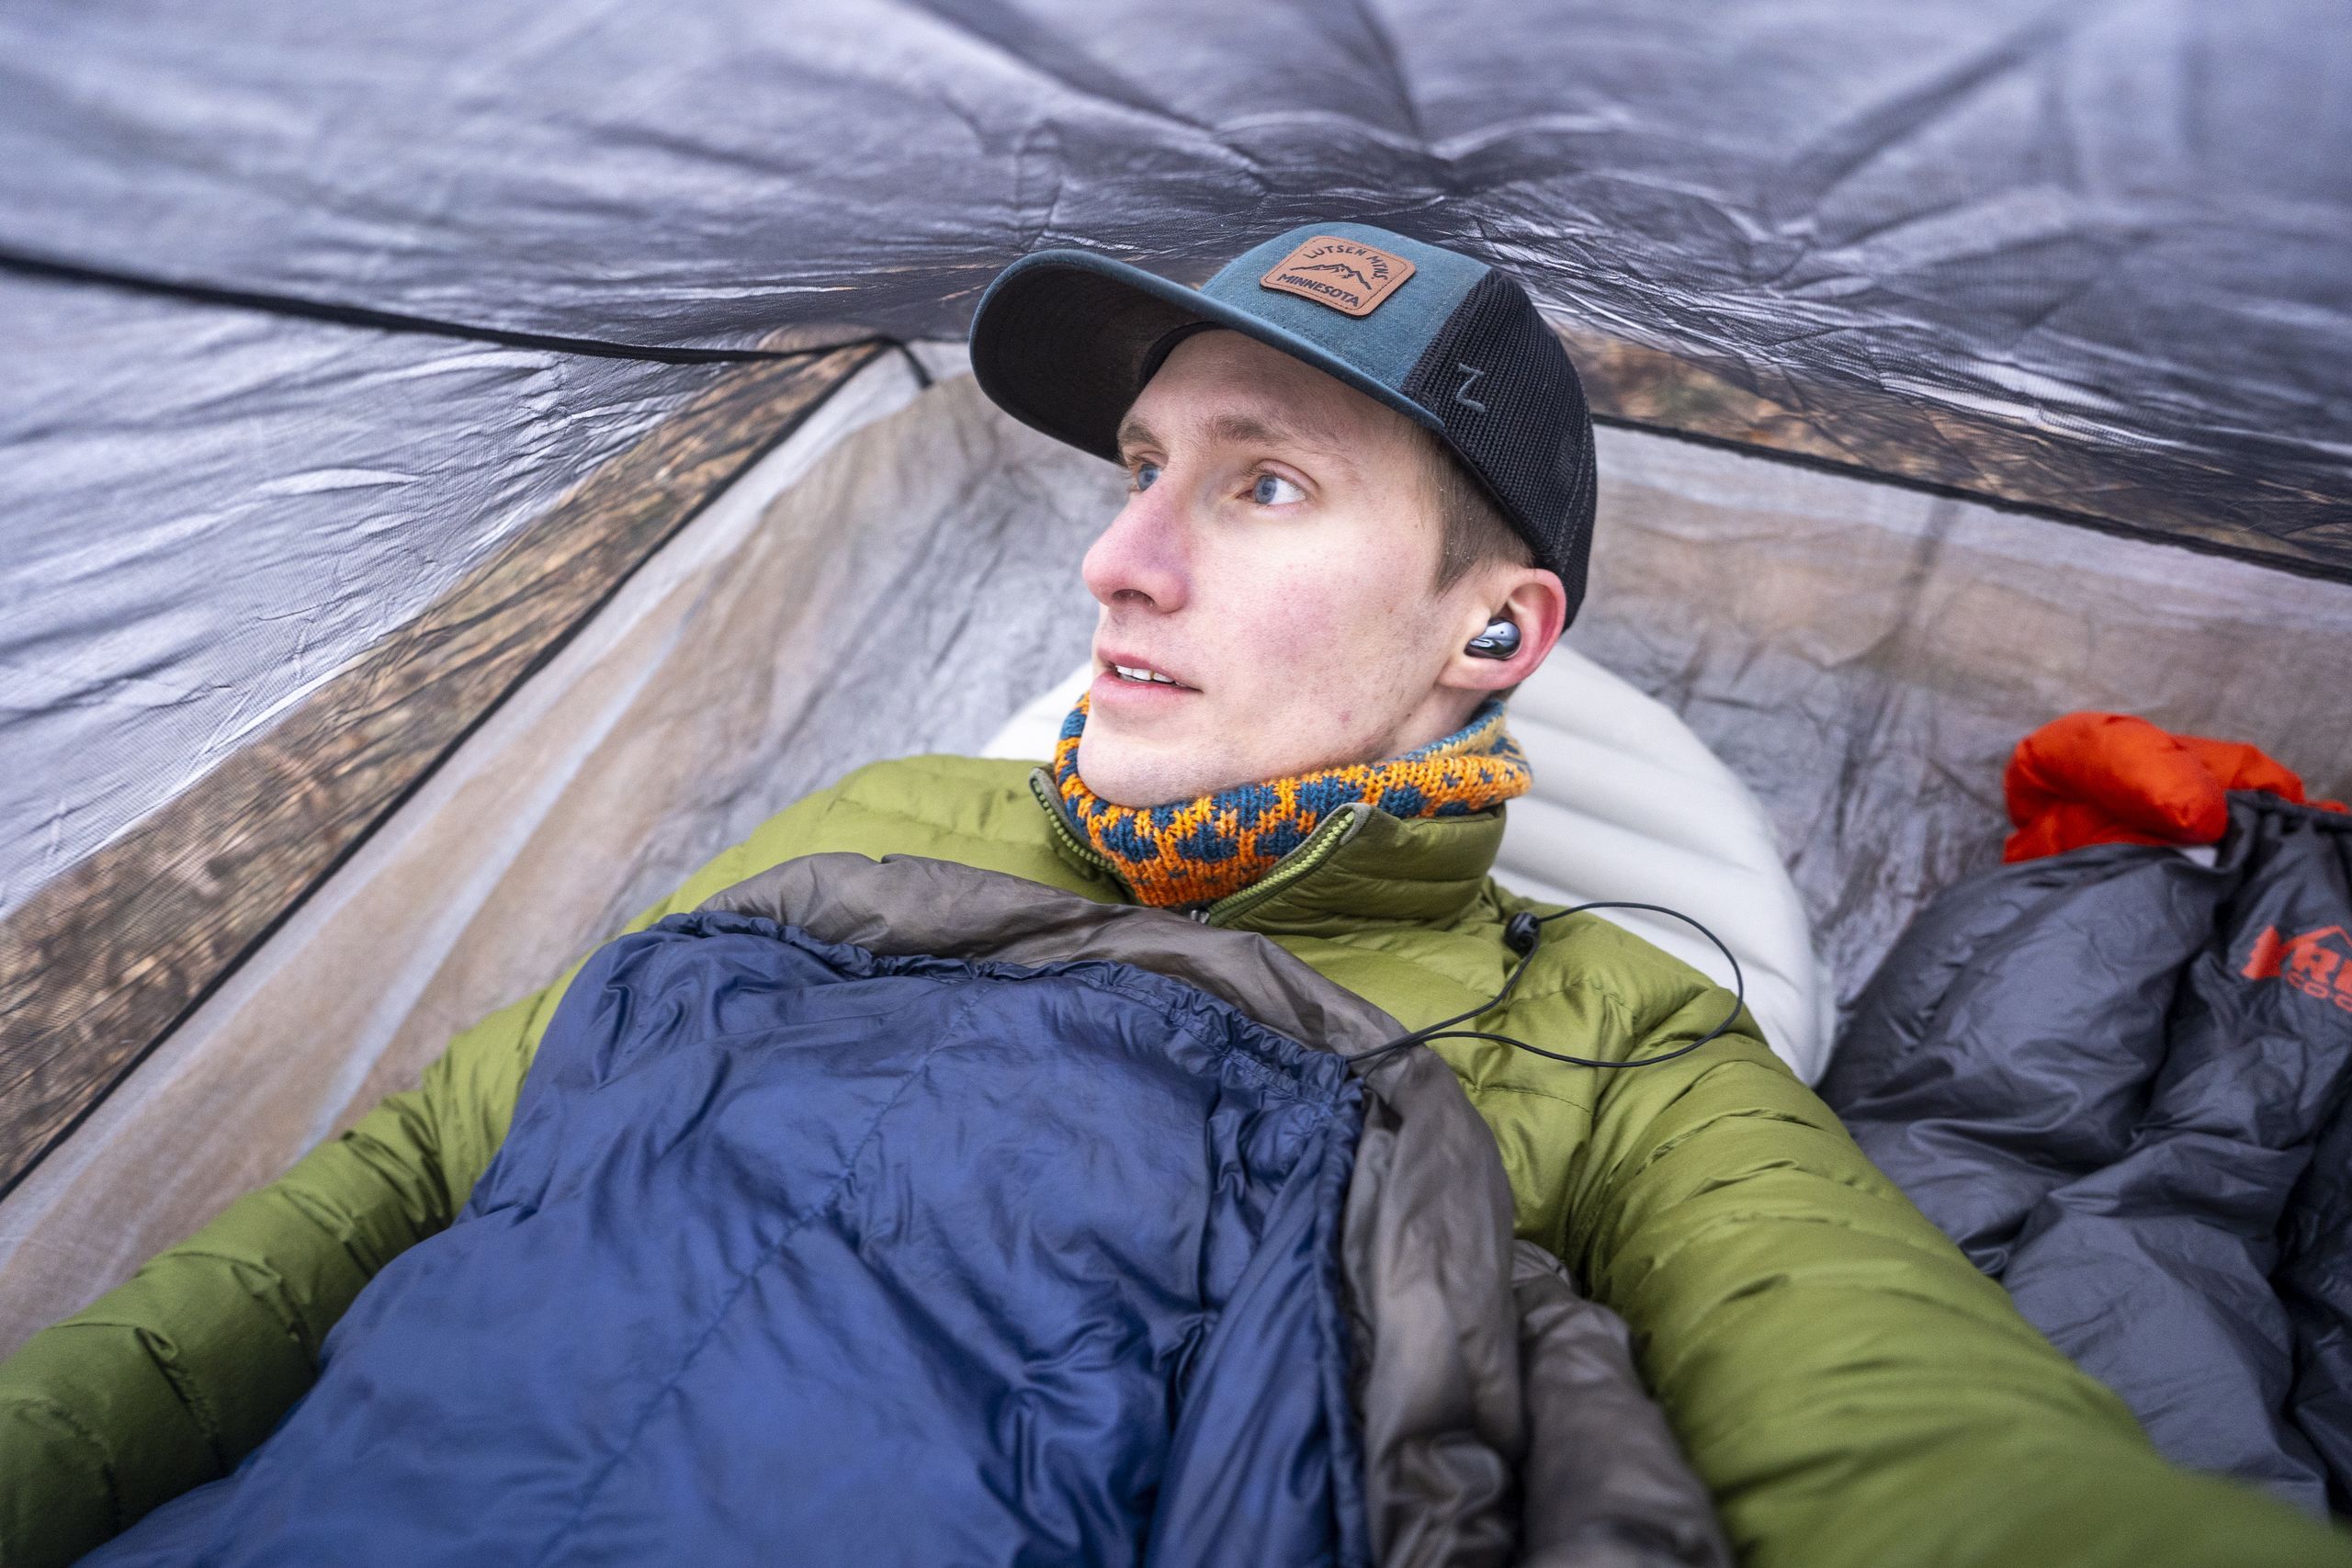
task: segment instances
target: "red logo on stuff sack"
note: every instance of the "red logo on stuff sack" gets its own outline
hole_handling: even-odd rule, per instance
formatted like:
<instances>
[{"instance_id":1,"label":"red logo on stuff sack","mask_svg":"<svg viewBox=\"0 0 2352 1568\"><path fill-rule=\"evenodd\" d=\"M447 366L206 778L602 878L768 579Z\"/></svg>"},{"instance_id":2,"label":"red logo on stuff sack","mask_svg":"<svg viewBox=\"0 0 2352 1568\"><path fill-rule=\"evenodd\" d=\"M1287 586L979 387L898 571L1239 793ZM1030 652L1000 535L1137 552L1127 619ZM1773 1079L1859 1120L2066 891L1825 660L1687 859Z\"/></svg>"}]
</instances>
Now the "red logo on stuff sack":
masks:
<instances>
[{"instance_id":1,"label":"red logo on stuff sack","mask_svg":"<svg viewBox=\"0 0 2352 1568\"><path fill-rule=\"evenodd\" d=\"M2274 925L2266 927L2256 938L2251 955L2241 972L2246 979L2278 979L2301 992L2352 1013L2352 933L2336 924L2282 940Z\"/></svg>"}]
</instances>

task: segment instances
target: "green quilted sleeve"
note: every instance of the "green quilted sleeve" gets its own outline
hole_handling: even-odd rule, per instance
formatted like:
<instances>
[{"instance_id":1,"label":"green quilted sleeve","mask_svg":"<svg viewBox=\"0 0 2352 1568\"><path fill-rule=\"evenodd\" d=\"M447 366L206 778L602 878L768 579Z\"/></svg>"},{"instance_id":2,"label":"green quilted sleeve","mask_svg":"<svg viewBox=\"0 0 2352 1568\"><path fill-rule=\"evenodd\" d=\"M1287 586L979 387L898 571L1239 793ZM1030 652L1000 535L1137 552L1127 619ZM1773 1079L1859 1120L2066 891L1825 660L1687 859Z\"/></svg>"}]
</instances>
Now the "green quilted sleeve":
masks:
<instances>
[{"instance_id":1,"label":"green quilted sleeve","mask_svg":"<svg viewBox=\"0 0 2352 1568\"><path fill-rule=\"evenodd\" d=\"M0 1368L0 1563L14 1568L68 1563L178 1494L224 1474L264 1438L315 1379L322 1341L370 1278L403 1249L450 1224L503 1138L531 1059L571 977L569 972L552 987L492 1016L457 1038L415 1090L387 1098L345 1134L313 1150L279 1180L238 1201L193 1237L148 1261L132 1279L81 1313L38 1334ZM831 806L831 793L810 797L772 819L628 924L638 930L772 863L800 852Z\"/></svg>"},{"instance_id":2,"label":"green quilted sleeve","mask_svg":"<svg viewBox=\"0 0 2352 1568\"><path fill-rule=\"evenodd\" d=\"M1570 1234L1592 1292L1633 1325L1644 1369L1751 1568L1955 1568L1968 1564L2165 1565L2352 1564L2352 1541L2285 1505L2234 1483L2178 1470L2159 1458L2115 1395L2070 1364L1864 1156L1829 1110L1749 1035L1730 1035L1679 1062L1606 1074L1591 1140L1572 1192ZM1728 996L1711 988L1637 1022L1638 1056L1690 1041L1721 1017Z\"/></svg>"}]
</instances>

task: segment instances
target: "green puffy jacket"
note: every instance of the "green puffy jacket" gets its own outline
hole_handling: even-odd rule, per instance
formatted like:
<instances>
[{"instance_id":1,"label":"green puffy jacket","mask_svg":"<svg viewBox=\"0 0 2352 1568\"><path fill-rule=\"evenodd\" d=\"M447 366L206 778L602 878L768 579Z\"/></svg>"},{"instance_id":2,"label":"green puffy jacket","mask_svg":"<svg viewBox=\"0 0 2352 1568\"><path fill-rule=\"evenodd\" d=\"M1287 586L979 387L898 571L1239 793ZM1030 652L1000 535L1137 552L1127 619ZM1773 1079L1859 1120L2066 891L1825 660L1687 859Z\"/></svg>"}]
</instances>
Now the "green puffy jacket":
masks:
<instances>
[{"instance_id":1,"label":"green puffy jacket","mask_svg":"<svg viewBox=\"0 0 2352 1568\"><path fill-rule=\"evenodd\" d=\"M2154 1454L2119 1400L2063 1359L1860 1154L1832 1114L1771 1055L1746 1021L1695 1054L1647 1069L1573 1068L1482 1040L1438 1044L1498 1138L1523 1235L1555 1252L1633 1327L1640 1363L1747 1562L1806 1568L1973 1564L2352 1564L2352 1541L2246 1487L2176 1470ZM0 1370L0 1562L63 1563L169 1497L227 1472L311 1383L322 1338L371 1276L399 1251L449 1224L494 1152L563 981L462 1034L424 1077L83 1313L39 1335ZM1415 1028L1464 1011L1498 991L1510 965L1502 923L1528 904L1489 880L1502 815L1404 821L1360 806L1334 815L1261 883L1210 908L1209 920L1263 932L1325 976ZM1112 900L1125 895L1069 832L1021 763L923 757L871 767L781 813L634 923L641 927L786 859L828 850L951 859ZM1731 997L1638 939L1589 914L1552 922L1515 995L1478 1026L1585 1056L1620 1059L1664 1053L1714 1026Z\"/></svg>"}]
</instances>

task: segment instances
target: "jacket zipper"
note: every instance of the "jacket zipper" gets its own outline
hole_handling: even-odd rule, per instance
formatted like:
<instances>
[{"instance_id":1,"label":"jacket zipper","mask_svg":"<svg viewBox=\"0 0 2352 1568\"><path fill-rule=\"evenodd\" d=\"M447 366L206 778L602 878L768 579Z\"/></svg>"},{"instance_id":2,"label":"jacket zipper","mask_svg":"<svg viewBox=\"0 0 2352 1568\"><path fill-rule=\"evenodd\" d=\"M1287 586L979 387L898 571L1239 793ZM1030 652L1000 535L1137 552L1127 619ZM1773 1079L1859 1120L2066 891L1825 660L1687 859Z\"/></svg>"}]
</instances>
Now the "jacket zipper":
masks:
<instances>
[{"instance_id":1,"label":"jacket zipper","mask_svg":"<svg viewBox=\"0 0 2352 1568\"><path fill-rule=\"evenodd\" d=\"M1192 919L1205 925L1224 925L1320 869L1354 834L1372 808L1363 802L1343 805L1326 817L1306 840L1283 857L1254 884L1220 900L1190 912ZM1071 824L1063 801L1043 768L1030 773L1030 786L1061 841L1079 860L1125 886L1114 864L1092 847Z\"/></svg>"},{"instance_id":2,"label":"jacket zipper","mask_svg":"<svg viewBox=\"0 0 2352 1568\"><path fill-rule=\"evenodd\" d=\"M1120 883L1116 868L1111 861L1093 849L1070 823L1064 804L1045 770L1041 768L1031 771L1029 782L1032 792L1048 817L1060 840L1077 859Z\"/></svg>"},{"instance_id":3,"label":"jacket zipper","mask_svg":"<svg viewBox=\"0 0 2352 1568\"><path fill-rule=\"evenodd\" d=\"M1355 833L1373 808L1363 802L1344 804L1325 818L1305 842L1283 857L1257 882L1209 906L1197 917L1205 925L1225 925L1321 869Z\"/></svg>"}]
</instances>

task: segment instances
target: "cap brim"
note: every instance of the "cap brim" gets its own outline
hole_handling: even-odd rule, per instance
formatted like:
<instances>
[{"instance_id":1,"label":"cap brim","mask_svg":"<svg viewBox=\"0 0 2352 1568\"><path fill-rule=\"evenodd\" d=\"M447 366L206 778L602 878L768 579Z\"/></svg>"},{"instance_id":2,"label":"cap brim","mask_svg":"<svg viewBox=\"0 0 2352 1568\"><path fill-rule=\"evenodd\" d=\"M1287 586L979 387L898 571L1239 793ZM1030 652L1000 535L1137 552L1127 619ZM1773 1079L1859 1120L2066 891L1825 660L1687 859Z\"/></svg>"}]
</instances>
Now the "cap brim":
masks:
<instances>
[{"instance_id":1,"label":"cap brim","mask_svg":"<svg viewBox=\"0 0 2352 1568\"><path fill-rule=\"evenodd\" d=\"M1176 329L1197 323L1229 329L1292 355L1441 434L1443 422L1396 390L1365 374L1318 344L1201 292L1115 259L1079 250L1048 250L1022 257L993 280L976 311L969 342L974 375L983 392L1015 419L1069 445L1115 462L1119 424L1153 369L1153 351Z\"/></svg>"}]
</instances>

